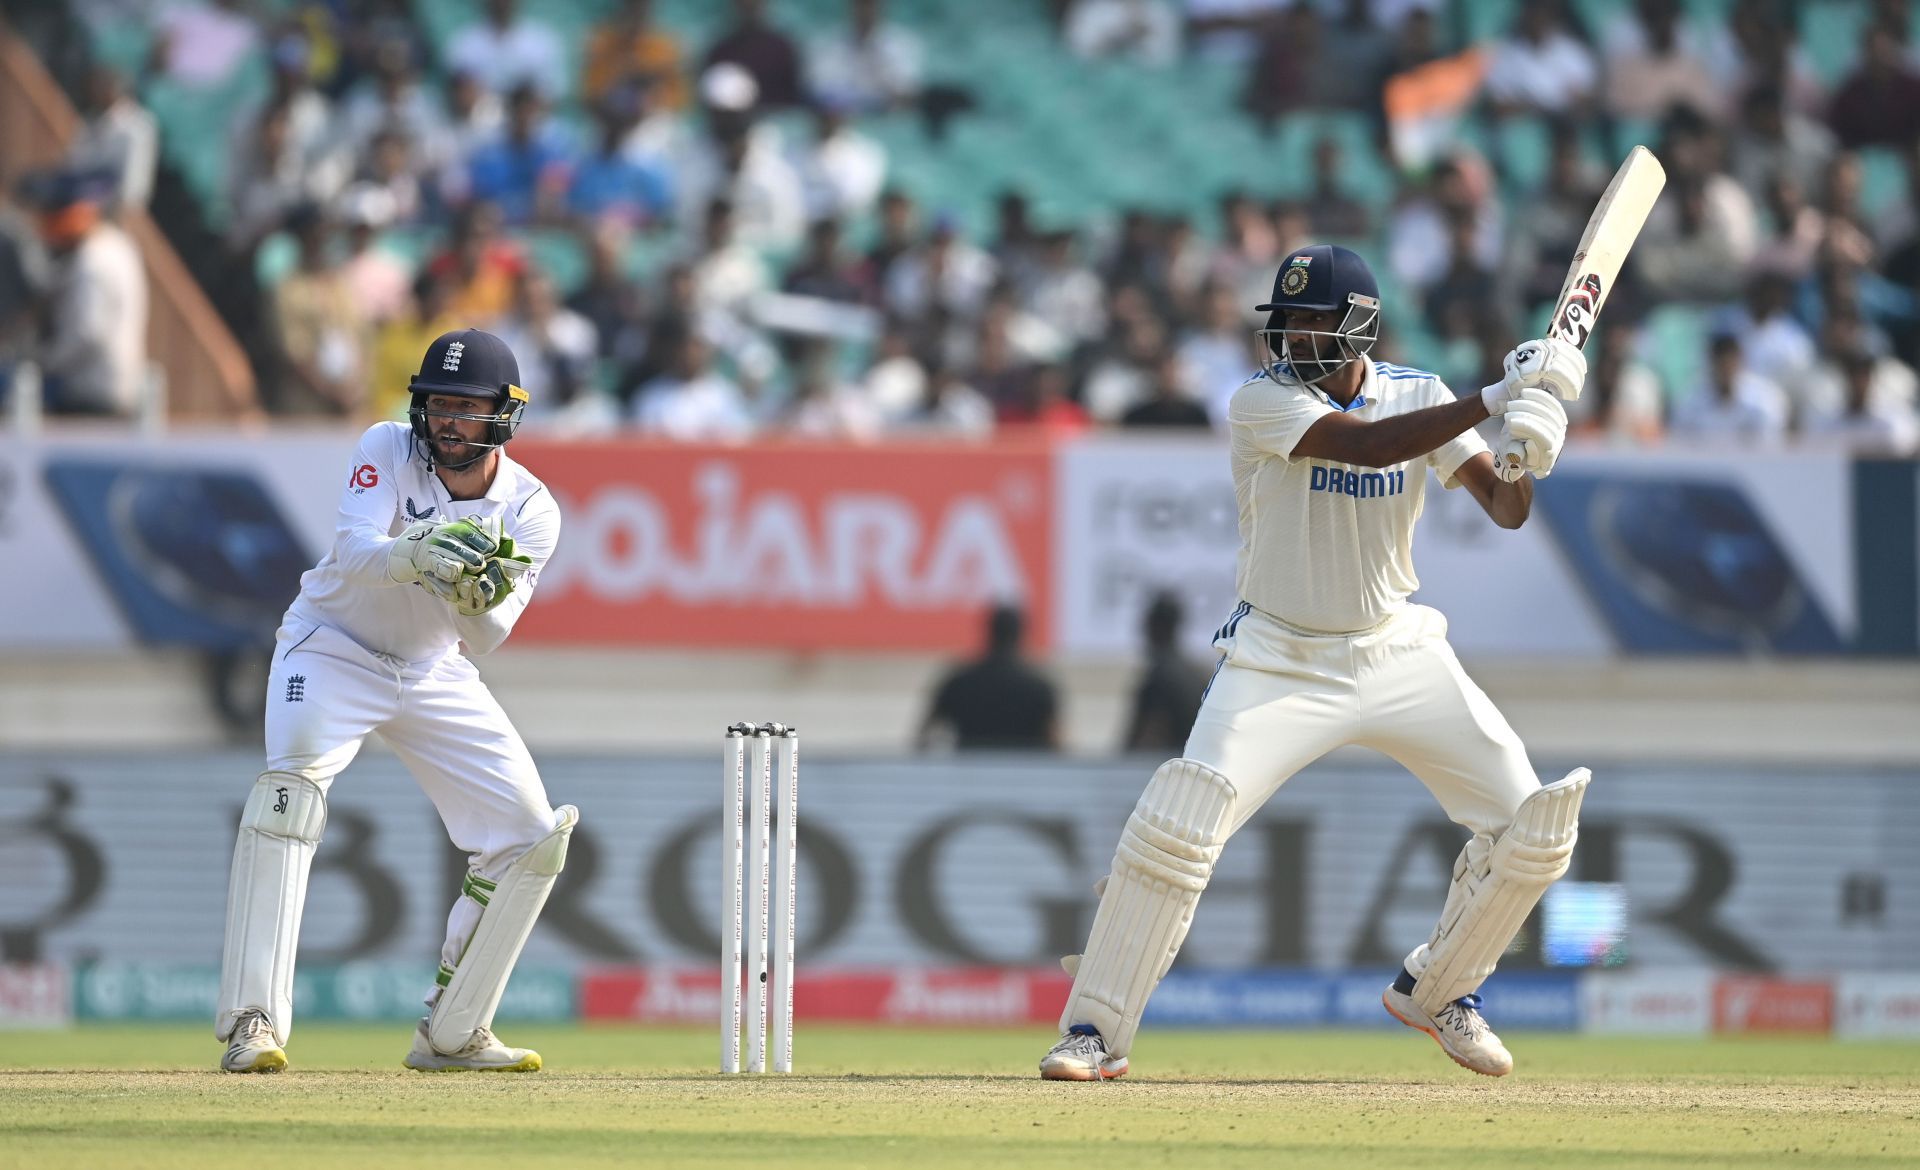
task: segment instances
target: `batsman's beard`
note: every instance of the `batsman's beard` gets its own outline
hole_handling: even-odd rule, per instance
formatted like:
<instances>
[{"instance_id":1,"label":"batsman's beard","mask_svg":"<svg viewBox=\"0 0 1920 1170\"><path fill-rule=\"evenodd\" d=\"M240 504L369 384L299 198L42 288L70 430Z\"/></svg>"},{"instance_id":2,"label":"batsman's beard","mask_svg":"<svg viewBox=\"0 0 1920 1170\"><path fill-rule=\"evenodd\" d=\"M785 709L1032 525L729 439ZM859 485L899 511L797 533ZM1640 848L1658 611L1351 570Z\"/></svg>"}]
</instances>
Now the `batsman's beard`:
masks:
<instances>
[{"instance_id":1,"label":"batsman's beard","mask_svg":"<svg viewBox=\"0 0 1920 1170\"><path fill-rule=\"evenodd\" d=\"M1350 351L1344 337L1326 333L1303 332L1286 336L1286 346L1289 363L1301 379L1308 385L1316 385L1356 359L1357 355Z\"/></svg>"}]
</instances>

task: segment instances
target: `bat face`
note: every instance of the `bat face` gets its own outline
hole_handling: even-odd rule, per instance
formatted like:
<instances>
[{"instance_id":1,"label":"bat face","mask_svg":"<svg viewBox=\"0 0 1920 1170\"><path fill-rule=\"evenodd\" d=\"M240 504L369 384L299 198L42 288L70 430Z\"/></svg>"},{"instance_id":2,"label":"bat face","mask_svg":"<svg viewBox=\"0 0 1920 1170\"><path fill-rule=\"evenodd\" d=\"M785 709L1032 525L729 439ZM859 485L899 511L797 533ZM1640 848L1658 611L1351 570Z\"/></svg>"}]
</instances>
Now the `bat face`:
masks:
<instances>
[{"instance_id":1,"label":"bat face","mask_svg":"<svg viewBox=\"0 0 1920 1170\"><path fill-rule=\"evenodd\" d=\"M1665 183L1665 172L1656 158L1643 146L1635 146L1614 176L1587 223L1548 328L1548 333L1582 350L1591 337L1601 311L1630 250ZM1503 479L1517 479L1525 448L1519 441L1504 437L1499 458Z\"/></svg>"},{"instance_id":2,"label":"bat face","mask_svg":"<svg viewBox=\"0 0 1920 1170\"><path fill-rule=\"evenodd\" d=\"M1579 348L1583 348L1591 335L1598 315L1599 307L1606 297L1606 287L1599 273L1589 272L1580 278L1564 300L1551 328L1552 334Z\"/></svg>"},{"instance_id":3,"label":"bat face","mask_svg":"<svg viewBox=\"0 0 1920 1170\"><path fill-rule=\"evenodd\" d=\"M1665 172L1656 158L1645 147L1636 146L1616 173L1588 221L1561 292L1550 328L1553 335L1584 349L1628 253L1665 184Z\"/></svg>"}]
</instances>

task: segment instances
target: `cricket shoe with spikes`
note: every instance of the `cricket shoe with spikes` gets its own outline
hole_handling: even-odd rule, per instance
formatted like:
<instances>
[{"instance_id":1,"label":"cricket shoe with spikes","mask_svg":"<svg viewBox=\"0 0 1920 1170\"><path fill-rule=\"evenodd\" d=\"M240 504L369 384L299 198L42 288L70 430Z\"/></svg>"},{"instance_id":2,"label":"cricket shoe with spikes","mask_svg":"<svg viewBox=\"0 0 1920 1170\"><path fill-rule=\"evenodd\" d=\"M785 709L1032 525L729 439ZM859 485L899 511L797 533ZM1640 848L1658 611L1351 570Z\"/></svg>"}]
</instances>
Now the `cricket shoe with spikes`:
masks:
<instances>
[{"instance_id":1,"label":"cricket shoe with spikes","mask_svg":"<svg viewBox=\"0 0 1920 1170\"><path fill-rule=\"evenodd\" d=\"M267 1016L263 1011L253 1009L241 1012L229 1040L229 1046L222 1058L221 1069L233 1073L273 1073L283 1071L288 1063L286 1053L276 1039Z\"/></svg>"},{"instance_id":2,"label":"cricket shoe with spikes","mask_svg":"<svg viewBox=\"0 0 1920 1170\"><path fill-rule=\"evenodd\" d=\"M1430 1035L1456 1063L1474 1072L1490 1076L1505 1076L1513 1070L1513 1057L1479 1012L1481 998L1471 993L1446 1004L1430 1015L1412 997L1414 980L1403 967L1399 978L1384 991L1383 1004L1388 1012L1403 1023Z\"/></svg>"},{"instance_id":3,"label":"cricket shoe with spikes","mask_svg":"<svg viewBox=\"0 0 1920 1170\"><path fill-rule=\"evenodd\" d=\"M412 1046L404 1062L405 1066L416 1071L471 1071L530 1072L542 1069L542 1059L536 1051L505 1046L488 1028L480 1028L464 1047L452 1054L443 1054L434 1049L428 1038L428 1021L423 1018L416 1029Z\"/></svg>"},{"instance_id":4,"label":"cricket shoe with spikes","mask_svg":"<svg viewBox=\"0 0 1920 1170\"><path fill-rule=\"evenodd\" d=\"M1073 1026L1043 1058L1039 1066L1042 1078L1051 1080L1098 1081L1115 1079L1126 1073L1130 1061L1125 1057L1109 1057L1104 1039L1092 1025L1078 1024Z\"/></svg>"}]
</instances>

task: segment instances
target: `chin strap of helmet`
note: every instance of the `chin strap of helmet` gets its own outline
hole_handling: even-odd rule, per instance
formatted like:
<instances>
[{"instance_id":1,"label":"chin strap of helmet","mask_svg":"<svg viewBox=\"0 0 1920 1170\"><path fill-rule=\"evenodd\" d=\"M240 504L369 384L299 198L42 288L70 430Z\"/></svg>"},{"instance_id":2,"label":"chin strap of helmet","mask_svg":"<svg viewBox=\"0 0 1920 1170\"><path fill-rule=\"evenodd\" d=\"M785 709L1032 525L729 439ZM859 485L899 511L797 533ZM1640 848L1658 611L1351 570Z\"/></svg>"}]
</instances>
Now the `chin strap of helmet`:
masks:
<instances>
[{"instance_id":1,"label":"chin strap of helmet","mask_svg":"<svg viewBox=\"0 0 1920 1170\"><path fill-rule=\"evenodd\" d=\"M463 470L509 442L517 431L530 397L527 391L517 385L507 384L498 398L496 412L486 415L450 414L445 413L431 414L426 409L426 397L432 393L449 393L445 390L415 389L408 415L415 446L430 470L437 466L449 470ZM466 442L478 453L457 464L440 462L434 453L430 419L438 417L469 421L485 421L489 426L482 440Z\"/></svg>"},{"instance_id":2,"label":"chin strap of helmet","mask_svg":"<svg viewBox=\"0 0 1920 1170\"><path fill-rule=\"evenodd\" d=\"M1289 330L1284 328L1259 330L1260 336L1270 355L1286 362L1303 384L1313 386L1330 377L1352 362L1365 359L1378 340L1380 308L1378 299L1351 292L1347 311L1338 328L1332 331L1307 331ZM1314 348L1311 356L1303 358L1294 353L1288 333L1307 339ZM1332 339L1336 352L1334 356L1323 356L1321 352L1322 339ZM1279 333L1279 346L1274 345L1273 336Z\"/></svg>"},{"instance_id":3,"label":"chin strap of helmet","mask_svg":"<svg viewBox=\"0 0 1920 1170\"><path fill-rule=\"evenodd\" d=\"M492 451L500 449L503 444L485 443L469 443L468 446L478 448L478 452L466 460L456 463L443 462L435 455L431 443L416 437L415 444L429 472L439 469L458 471L466 469L482 459Z\"/></svg>"}]
</instances>

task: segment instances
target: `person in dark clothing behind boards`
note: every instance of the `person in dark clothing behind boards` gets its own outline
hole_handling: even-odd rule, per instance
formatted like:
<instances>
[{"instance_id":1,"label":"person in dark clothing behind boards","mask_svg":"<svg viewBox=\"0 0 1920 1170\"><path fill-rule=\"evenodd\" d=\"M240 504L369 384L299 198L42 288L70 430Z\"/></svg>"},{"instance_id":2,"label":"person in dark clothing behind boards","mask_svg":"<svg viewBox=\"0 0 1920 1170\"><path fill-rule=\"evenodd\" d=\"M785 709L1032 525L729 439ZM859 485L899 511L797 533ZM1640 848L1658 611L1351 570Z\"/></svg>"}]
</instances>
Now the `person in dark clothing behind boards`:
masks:
<instances>
[{"instance_id":1,"label":"person in dark clothing behind boards","mask_svg":"<svg viewBox=\"0 0 1920 1170\"><path fill-rule=\"evenodd\" d=\"M993 608L987 620L987 650L981 658L955 667L940 683L917 737L923 751L935 742L937 729L949 729L958 750L1056 750L1058 698L1054 684L1021 657L1020 650L1026 618L1017 606L1003 605Z\"/></svg>"},{"instance_id":2,"label":"person in dark clothing behind boards","mask_svg":"<svg viewBox=\"0 0 1920 1170\"><path fill-rule=\"evenodd\" d=\"M1161 592L1154 596L1144 615L1143 627L1147 663L1135 690L1132 712L1123 747L1126 751L1177 750L1182 749L1196 717L1207 682L1206 674L1180 652L1176 644L1185 610L1175 593Z\"/></svg>"}]
</instances>

